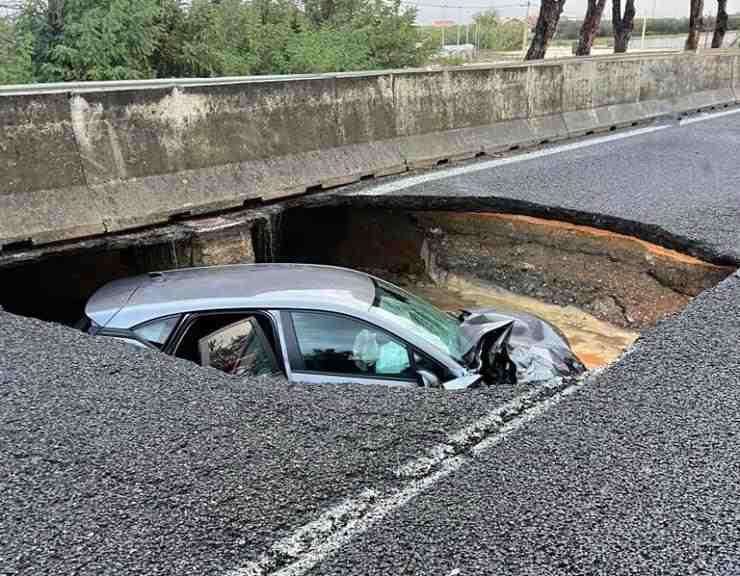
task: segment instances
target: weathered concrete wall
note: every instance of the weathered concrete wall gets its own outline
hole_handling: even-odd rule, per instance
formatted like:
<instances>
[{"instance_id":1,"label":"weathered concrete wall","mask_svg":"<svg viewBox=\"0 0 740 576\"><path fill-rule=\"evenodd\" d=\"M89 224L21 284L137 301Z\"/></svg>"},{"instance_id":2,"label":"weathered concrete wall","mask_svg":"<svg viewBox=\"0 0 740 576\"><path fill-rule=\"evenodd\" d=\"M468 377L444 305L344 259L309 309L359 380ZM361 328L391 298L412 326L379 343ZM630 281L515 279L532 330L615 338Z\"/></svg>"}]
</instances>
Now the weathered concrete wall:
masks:
<instances>
[{"instance_id":1,"label":"weathered concrete wall","mask_svg":"<svg viewBox=\"0 0 740 576\"><path fill-rule=\"evenodd\" d=\"M128 83L118 90L78 85L70 91L0 96L0 248L19 242L41 244L160 223L172 218L238 207L247 202L267 200L434 164L644 121L662 115L735 103L740 92L740 56L727 50L695 54L679 53L572 59L526 64L285 78L251 79L221 84L174 86Z\"/></svg>"},{"instance_id":2,"label":"weathered concrete wall","mask_svg":"<svg viewBox=\"0 0 740 576\"><path fill-rule=\"evenodd\" d=\"M0 248L7 239L32 239L37 242L47 242L65 238L85 236L105 232L98 211L94 206L94 199L86 185L86 180L73 128L68 98L66 94L46 94L33 96L15 96L3 97L0 104Z\"/></svg>"}]
</instances>

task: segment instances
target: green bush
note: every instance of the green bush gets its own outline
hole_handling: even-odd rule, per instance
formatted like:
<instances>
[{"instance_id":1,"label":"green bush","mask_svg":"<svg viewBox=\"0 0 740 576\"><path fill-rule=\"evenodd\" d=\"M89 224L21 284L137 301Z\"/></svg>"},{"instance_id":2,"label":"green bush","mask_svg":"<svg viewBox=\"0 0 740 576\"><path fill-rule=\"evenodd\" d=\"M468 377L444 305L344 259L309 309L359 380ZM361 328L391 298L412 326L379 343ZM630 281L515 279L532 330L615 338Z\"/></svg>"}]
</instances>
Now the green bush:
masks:
<instances>
[{"instance_id":1,"label":"green bush","mask_svg":"<svg viewBox=\"0 0 740 576\"><path fill-rule=\"evenodd\" d=\"M29 33L24 33L16 29L8 19L0 17L0 84L32 83L34 79L33 66L33 35Z\"/></svg>"},{"instance_id":2,"label":"green bush","mask_svg":"<svg viewBox=\"0 0 740 576\"><path fill-rule=\"evenodd\" d=\"M524 23L511 21L497 26L493 31L489 32L487 39L488 48L497 51L510 51L522 49L524 33Z\"/></svg>"},{"instance_id":3,"label":"green bush","mask_svg":"<svg viewBox=\"0 0 740 576\"><path fill-rule=\"evenodd\" d=\"M71 80L117 80L146 78L152 76L151 57L156 48L161 31L158 22L160 11L159 3L154 0L108 0L99 2L94 6L84 11L79 19L66 25L59 43L53 46L49 54L49 61L42 65L44 75L54 79Z\"/></svg>"},{"instance_id":4,"label":"green bush","mask_svg":"<svg viewBox=\"0 0 740 576\"><path fill-rule=\"evenodd\" d=\"M424 62L435 49L433 44L421 41L415 26L416 10L402 7L400 0L306 0L305 11L298 9L293 0L194 0L188 6L173 0L26 0L16 20L3 19L0 29L0 82L75 80L105 80L162 77L209 77L227 75L309 73L416 66Z\"/></svg>"}]
</instances>

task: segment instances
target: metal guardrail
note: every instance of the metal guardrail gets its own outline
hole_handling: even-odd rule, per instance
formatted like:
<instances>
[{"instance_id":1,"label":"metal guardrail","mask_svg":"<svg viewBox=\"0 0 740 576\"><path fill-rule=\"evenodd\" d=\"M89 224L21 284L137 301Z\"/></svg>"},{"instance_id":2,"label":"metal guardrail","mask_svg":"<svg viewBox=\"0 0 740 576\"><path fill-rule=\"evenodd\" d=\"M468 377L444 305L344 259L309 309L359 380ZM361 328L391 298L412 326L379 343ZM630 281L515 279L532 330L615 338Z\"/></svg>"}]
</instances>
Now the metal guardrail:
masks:
<instances>
[{"instance_id":1,"label":"metal guardrail","mask_svg":"<svg viewBox=\"0 0 740 576\"><path fill-rule=\"evenodd\" d=\"M114 81L63 82L56 83L5 85L0 85L0 96L65 93L76 93L133 90L226 85L253 83L263 83L275 81L294 81L320 79L369 77L393 74L407 74L420 73L443 69L439 67L427 67L423 68L411 68L316 74L244 76L237 76L210 78L178 78ZM580 57L555 58L537 61L515 61L497 64L485 63L476 63L462 66L444 67L452 70L478 68L491 68L546 65L555 62L607 59L629 59L675 55L678 51L674 50L650 51ZM738 48L725 48L711 51L716 54L738 54Z\"/></svg>"},{"instance_id":2,"label":"metal guardrail","mask_svg":"<svg viewBox=\"0 0 740 576\"><path fill-rule=\"evenodd\" d=\"M400 72L400 70L383 70L376 71L318 74L272 75L216 77L212 78L176 78L137 80L68 82L10 85L0 85L0 95L16 95L79 92L129 90L199 86L224 85L247 83L264 83L262 82L352 77L381 75Z\"/></svg>"}]
</instances>

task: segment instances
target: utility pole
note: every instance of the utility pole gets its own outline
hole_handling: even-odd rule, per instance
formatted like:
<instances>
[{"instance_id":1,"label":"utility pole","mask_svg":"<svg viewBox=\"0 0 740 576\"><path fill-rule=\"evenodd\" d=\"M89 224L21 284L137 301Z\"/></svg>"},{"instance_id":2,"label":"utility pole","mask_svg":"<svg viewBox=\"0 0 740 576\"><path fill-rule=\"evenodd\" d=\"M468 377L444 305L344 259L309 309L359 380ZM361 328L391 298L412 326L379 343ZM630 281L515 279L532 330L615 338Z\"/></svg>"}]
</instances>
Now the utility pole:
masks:
<instances>
[{"instance_id":1,"label":"utility pole","mask_svg":"<svg viewBox=\"0 0 740 576\"><path fill-rule=\"evenodd\" d=\"M460 29L461 15L461 6L458 6L458 16L456 24L457 40L457 46L461 45L460 44L460 37L461 33Z\"/></svg>"},{"instance_id":2,"label":"utility pole","mask_svg":"<svg viewBox=\"0 0 740 576\"><path fill-rule=\"evenodd\" d=\"M446 25L445 21L447 17L446 2L443 2L443 14L442 35L442 47L444 50L445 44L446 46L445 39L445 33Z\"/></svg>"},{"instance_id":3,"label":"utility pole","mask_svg":"<svg viewBox=\"0 0 740 576\"><path fill-rule=\"evenodd\" d=\"M528 48L529 20L531 4L531 0L527 0L526 10L526 14L524 20L523 32L522 51L522 58L526 57L526 53Z\"/></svg>"},{"instance_id":4,"label":"utility pole","mask_svg":"<svg viewBox=\"0 0 740 576\"><path fill-rule=\"evenodd\" d=\"M705 13L702 19L702 28L701 33L703 36L703 50L706 50L708 46L709 34L709 23L706 12L707 7L704 5Z\"/></svg>"},{"instance_id":5,"label":"utility pole","mask_svg":"<svg viewBox=\"0 0 740 576\"><path fill-rule=\"evenodd\" d=\"M642 34L641 45L641 49L645 49L646 40L647 22L648 19L647 14L644 14L643 21ZM655 16L656 8L657 4L657 0L654 0L652 10L651 16L654 20Z\"/></svg>"},{"instance_id":6,"label":"utility pole","mask_svg":"<svg viewBox=\"0 0 740 576\"><path fill-rule=\"evenodd\" d=\"M709 38L709 28L707 23L709 19L705 18L704 19L703 33L704 35L704 45L703 49L706 51Z\"/></svg>"}]
</instances>

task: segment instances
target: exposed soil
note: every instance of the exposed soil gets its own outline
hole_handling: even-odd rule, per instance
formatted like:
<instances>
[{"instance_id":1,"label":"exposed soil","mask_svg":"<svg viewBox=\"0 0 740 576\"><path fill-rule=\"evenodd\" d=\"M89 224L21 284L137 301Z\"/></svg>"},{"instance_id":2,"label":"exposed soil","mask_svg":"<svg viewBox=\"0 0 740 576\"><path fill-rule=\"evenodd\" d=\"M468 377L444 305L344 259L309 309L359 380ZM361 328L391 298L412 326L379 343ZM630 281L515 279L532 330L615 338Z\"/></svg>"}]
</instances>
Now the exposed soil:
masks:
<instances>
[{"instance_id":1,"label":"exposed soil","mask_svg":"<svg viewBox=\"0 0 740 576\"><path fill-rule=\"evenodd\" d=\"M474 277L516 293L561 306L575 305L600 319L622 327L642 329L683 308L693 296L716 284L733 272L732 268L719 266L627 236L589 227L530 217L499 214L415 213L418 224L427 232L430 256L434 260L426 266L440 283L446 271L465 277Z\"/></svg>"}]
</instances>

